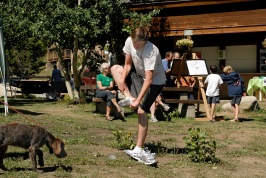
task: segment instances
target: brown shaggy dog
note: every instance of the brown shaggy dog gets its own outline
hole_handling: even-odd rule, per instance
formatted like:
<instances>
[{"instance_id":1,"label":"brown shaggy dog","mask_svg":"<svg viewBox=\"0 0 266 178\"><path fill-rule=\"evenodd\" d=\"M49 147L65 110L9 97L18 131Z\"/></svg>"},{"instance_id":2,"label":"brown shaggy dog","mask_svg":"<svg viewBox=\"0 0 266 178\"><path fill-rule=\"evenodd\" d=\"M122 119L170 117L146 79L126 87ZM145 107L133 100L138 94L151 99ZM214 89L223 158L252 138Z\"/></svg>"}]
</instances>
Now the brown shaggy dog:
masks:
<instances>
[{"instance_id":1,"label":"brown shaggy dog","mask_svg":"<svg viewBox=\"0 0 266 178\"><path fill-rule=\"evenodd\" d=\"M9 124L1 125L0 128L0 168L3 170L8 170L3 164L3 160L9 144L10 145L24 148L29 150L29 156L32 162L32 168L35 172L37 170L37 166L36 155L38 155L39 159L38 161L40 166L43 167L44 165L43 157L43 153L40 149L45 143L48 148L51 154L54 153L59 158L63 158L68 155L64 149L64 144L59 138L55 138L53 135L43 128L39 126L35 125L30 125L15 123L11 123Z\"/></svg>"}]
</instances>

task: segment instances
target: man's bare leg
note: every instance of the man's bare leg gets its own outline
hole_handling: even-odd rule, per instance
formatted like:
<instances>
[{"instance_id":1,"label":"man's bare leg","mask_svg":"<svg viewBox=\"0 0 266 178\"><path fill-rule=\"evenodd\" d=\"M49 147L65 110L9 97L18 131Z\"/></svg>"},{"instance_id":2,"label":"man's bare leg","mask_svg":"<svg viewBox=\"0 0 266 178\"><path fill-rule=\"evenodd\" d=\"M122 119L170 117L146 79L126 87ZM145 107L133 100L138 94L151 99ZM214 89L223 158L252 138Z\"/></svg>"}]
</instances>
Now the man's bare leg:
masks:
<instances>
[{"instance_id":1,"label":"man's bare leg","mask_svg":"<svg viewBox=\"0 0 266 178\"><path fill-rule=\"evenodd\" d=\"M123 69L124 68L120 65L113 65L111 68L111 73L114 80L116 84L119 83L120 80L122 75ZM126 97L128 97L133 98L133 97L129 91L130 90L127 90L121 93Z\"/></svg>"},{"instance_id":2,"label":"man's bare leg","mask_svg":"<svg viewBox=\"0 0 266 178\"><path fill-rule=\"evenodd\" d=\"M145 141L148 129L148 117L146 112L139 107L138 110L138 135L137 146L141 148L143 148Z\"/></svg>"},{"instance_id":3,"label":"man's bare leg","mask_svg":"<svg viewBox=\"0 0 266 178\"><path fill-rule=\"evenodd\" d=\"M140 108L138 108L138 135L137 146L141 148L143 148L143 147L147 133L148 127L148 118L147 113ZM123 67L119 65L114 65L113 67L112 65L111 72L112 76L114 79L115 83L118 83L122 75L123 69ZM124 92L125 97L129 97L133 98L129 91L128 92Z\"/></svg>"}]
</instances>

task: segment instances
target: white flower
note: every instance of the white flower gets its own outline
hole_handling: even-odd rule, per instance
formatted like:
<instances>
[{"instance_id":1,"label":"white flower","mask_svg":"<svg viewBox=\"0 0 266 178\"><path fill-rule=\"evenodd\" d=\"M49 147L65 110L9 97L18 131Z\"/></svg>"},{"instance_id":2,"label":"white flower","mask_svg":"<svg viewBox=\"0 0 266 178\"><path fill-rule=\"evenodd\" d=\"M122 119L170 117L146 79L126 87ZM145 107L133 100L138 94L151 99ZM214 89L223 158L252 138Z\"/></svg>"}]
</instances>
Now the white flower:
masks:
<instances>
[{"instance_id":1,"label":"white flower","mask_svg":"<svg viewBox=\"0 0 266 178\"><path fill-rule=\"evenodd\" d=\"M176 44L178 47L179 48L183 48L181 47L185 46L189 48L193 47L193 42L194 44L193 40L187 39L179 39L181 40L177 40Z\"/></svg>"},{"instance_id":2,"label":"white flower","mask_svg":"<svg viewBox=\"0 0 266 178\"><path fill-rule=\"evenodd\" d=\"M262 43L262 47L265 48L266 48L266 37Z\"/></svg>"}]
</instances>

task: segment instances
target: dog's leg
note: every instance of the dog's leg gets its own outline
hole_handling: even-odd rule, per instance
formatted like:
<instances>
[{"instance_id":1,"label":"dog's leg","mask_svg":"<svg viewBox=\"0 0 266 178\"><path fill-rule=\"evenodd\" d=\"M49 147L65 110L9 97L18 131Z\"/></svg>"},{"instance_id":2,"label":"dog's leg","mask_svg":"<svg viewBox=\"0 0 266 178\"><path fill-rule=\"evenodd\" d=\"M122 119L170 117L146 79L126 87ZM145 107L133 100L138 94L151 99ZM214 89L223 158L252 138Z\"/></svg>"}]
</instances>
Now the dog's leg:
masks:
<instances>
[{"instance_id":1,"label":"dog's leg","mask_svg":"<svg viewBox=\"0 0 266 178\"><path fill-rule=\"evenodd\" d=\"M36 152L38 156L39 157L38 162L41 168L42 167L44 166L43 153L39 148L37 151L36 149Z\"/></svg>"},{"instance_id":2,"label":"dog's leg","mask_svg":"<svg viewBox=\"0 0 266 178\"><path fill-rule=\"evenodd\" d=\"M3 171L7 171L8 169L4 166L3 161L3 160L5 156L5 154L7 150L8 146L1 146L0 149L0 167Z\"/></svg>"},{"instance_id":3,"label":"dog's leg","mask_svg":"<svg viewBox=\"0 0 266 178\"><path fill-rule=\"evenodd\" d=\"M37 171L37 164L36 155L36 151L35 147L31 146L30 145L29 152L29 156L32 162L32 169L35 171Z\"/></svg>"}]
</instances>

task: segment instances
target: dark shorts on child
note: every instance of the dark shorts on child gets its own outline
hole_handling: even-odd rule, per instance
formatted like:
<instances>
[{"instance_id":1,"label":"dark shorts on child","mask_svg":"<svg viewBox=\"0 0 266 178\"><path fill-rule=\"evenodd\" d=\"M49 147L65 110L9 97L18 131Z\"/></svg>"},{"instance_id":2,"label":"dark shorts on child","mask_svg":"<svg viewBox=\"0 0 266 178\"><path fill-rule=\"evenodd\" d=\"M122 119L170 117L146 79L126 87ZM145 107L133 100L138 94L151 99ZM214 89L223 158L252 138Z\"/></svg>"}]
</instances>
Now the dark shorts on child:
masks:
<instances>
[{"instance_id":1,"label":"dark shorts on child","mask_svg":"<svg viewBox=\"0 0 266 178\"><path fill-rule=\"evenodd\" d=\"M212 96L214 97L207 96L207 100L208 104L217 103L221 102L220 101L220 100L219 96Z\"/></svg>"},{"instance_id":2,"label":"dark shorts on child","mask_svg":"<svg viewBox=\"0 0 266 178\"><path fill-rule=\"evenodd\" d=\"M237 96L233 97L230 97L230 101L231 99L230 103L233 104L238 104L239 105L242 99L242 96Z\"/></svg>"}]
</instances>

